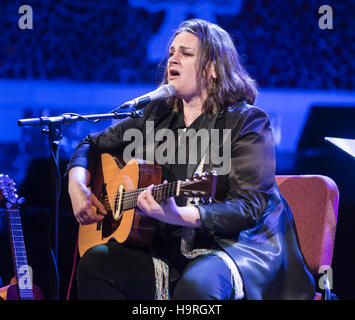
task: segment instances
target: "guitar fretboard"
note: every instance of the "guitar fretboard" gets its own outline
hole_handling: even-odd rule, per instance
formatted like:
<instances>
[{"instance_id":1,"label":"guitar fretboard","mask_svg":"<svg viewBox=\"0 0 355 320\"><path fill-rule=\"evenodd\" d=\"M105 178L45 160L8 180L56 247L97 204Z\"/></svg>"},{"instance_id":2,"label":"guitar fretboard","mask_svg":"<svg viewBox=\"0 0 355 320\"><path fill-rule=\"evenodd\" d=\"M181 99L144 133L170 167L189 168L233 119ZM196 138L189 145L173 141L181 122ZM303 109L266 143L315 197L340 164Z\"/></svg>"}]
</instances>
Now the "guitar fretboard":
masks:
<instances>
[{"instance_id":1,"label":"guitar fretboard","mask_svg":"<svg viewBox=\"0 0 355 320\"><path fill-rule=\"evenodd\" d=\"M21 300L33 300L32 281L27 259L25 244L24 240L20 214L19 209L15 208L7 209L11 244L12 248L14 266L15 268L17 280L19 291L19 295ZM25 284L22 277L25 277L27 281ZM27 282L30 281L30 283Z\"/></svg>"},{"instance_id":2,"label":"guitar fretboard","mask_svg":"<svg viewBox=\"0 0 355 320\"><path fill-rule=\"evenodd\" d=\"M177 196L179 185L183 182L179 181L175 181L177 182L173 182L166 184L162 184L155 186L152 190L152 194L156 201L161 201L173 196ZM122 200L122 206L123 210L128 210L136 207L138 199L139 194L143 191L147 189L148 188L140 188L142 189L138 189L124 192Z\"/></svg>"}]
</instances>

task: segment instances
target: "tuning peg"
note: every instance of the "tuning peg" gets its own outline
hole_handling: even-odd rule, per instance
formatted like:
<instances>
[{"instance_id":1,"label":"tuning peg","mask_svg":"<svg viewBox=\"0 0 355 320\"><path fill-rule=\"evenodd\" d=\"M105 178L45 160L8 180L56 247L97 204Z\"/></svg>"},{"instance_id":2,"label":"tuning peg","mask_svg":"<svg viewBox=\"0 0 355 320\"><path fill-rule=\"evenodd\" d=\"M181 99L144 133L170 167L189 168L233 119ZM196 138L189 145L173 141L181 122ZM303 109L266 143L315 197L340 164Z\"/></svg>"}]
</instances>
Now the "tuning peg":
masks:
<instances>
[{"instance_id":1,"label":"tuning peg","mask_svg":"<svg viewBox=\"0 0 355 320\"><path fill-rule=\"evenodd\" d=\"M26 199L25 201L25 198L21 197L18 201L18 204L22 204L25 203Z\"/></svg>"},{"instance_id":2,"label":"tuning peg","mask_svg":"<svg viewBox=\"0 0 355 320\"><path fill-rule=\"evenodd\" d=\"M210 204L214 201L213 200L211 197L207 198L201 197L199 200L200 203L206 205Z\"/></svg>"}]
</instances>

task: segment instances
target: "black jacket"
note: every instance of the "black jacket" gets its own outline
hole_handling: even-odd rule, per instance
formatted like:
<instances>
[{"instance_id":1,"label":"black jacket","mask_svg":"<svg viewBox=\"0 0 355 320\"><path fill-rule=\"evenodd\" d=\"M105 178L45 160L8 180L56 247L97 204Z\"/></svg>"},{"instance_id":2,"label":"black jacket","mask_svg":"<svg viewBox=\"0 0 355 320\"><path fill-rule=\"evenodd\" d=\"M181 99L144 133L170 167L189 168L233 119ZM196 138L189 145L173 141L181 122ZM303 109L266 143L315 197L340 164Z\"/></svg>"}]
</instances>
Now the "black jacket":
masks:
<instances>
[{"instance_id":1,"label":"black jacket","mask_svg":"<svg viewBox=\"0 0 355 320\"><path fill-rule=\"evenodd\" d=\"M231 129L231 169L229 174L218 176L216 197L212 204L198 206L200 212L202 225L198 231L211 238L229 254L236 263L243 279L245 295L247 299L314 299L314 281L306 266L299 248L292 212L279 191L275 182L275 155L273 138L267 114L259 108L241 102L236 106L218 114L214 127L216 129ZM154 131L168 127L173 114L164 102L155 102L146 107L144 117L124 120L98 134L88 136L79 145L73 155L69 167L82 166L93 172L100 153L108 152L114 154L122 152L129 141L123 141L123 135L126 130L132 128L140 129L144 134L147 120L154 120ZM188 165L188 176L191 176L199 163ZM219 149L222 155L223 147L221 137ZM210 168L206 163L206 169Z\"/></svg>"}]
</instances>

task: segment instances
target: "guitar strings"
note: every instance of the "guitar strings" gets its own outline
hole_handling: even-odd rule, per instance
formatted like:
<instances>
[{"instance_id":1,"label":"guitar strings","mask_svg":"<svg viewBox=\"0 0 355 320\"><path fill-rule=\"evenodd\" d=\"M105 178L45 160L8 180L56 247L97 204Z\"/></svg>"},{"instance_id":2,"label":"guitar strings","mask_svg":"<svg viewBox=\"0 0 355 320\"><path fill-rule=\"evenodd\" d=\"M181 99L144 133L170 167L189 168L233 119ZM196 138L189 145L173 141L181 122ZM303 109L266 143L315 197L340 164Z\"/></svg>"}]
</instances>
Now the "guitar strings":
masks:
<instances>
[{"instance_id":1,"label":"guitar strings","mask_svg":"<svg viewBox=\"0 0 355 320\"><path fill-rule=\"evenodd\" d=\"M177 184L176 182L175 182L170 185L158 185L154 187L152 191L153 195L159 196L159 191L161 196L164 190L166 194L170 194L173 190L174 191ZM148 188L140 188L140 189L124 191L122 198L123 201L131 201L136 199L141 192L146 190ZM112 198L117 196L114 194L109 197Z\"/></svg>"},{"instance_id":2,"label":"guitar strings","mask_svg":"<svg viewBox=\"0 0 355 320\"><path fill-rule=\"evenodd\" d=\"M154 187L152 191L153 195L153 196L158 197L167 198L165 197L172 196L176 191L176 187L178 183L178 181L167 184L162 184L155 186ZM122 201L123 207L127 207L129 205L133 208L136 204L138 199L138 195L143 191L147 189L147 187L143 188L124 191L122 197ZM103 197L103 201L108 202L108 205L110 200L115 199L115 204L116 206L119 200L117 197L117 192L116 194L112 194L106 195Z\"/></svg>"},{"instance_id":3,"label":"guitar strings","mask_svg":"<svg viewBox=\"0 0 355 320\"><path fill-rule=\"evenodd\" d=\"M28 262L27 257L25 244L23 235L20 212L18 208L15 209L11 208L8 211L8 216L9 224L11 227L10 232L13 254L13 258L15 266L16 272L16 276L18 272L20 268L24 266L28 266ZM18 287L19 293L21 300L33 300L32 281L29 288L21 288L21 286Z\"/></svg>"},{"instance_id":4,"label":"guitar strings","mask_svg":"<svg viewBox=\"0 0 355 320\"><path fill-rule=\"evenodd\" d=\"M141 189L128 191L123 194L122 197L122 209L125 210L130 208L134 208L137 204L138 200L138 196L142 190L146 190L146 187ZM154 198L159 198L157 199L163 198L168 196L172 196L175 192L177 183L173 183L170 185L159 185L153 188L152 193ZM116 207L117 203L118 199L116 199L115 204Z\"/></svg>"},{"instance_id":5,"label":"guitar strings","mask_svg":"<svg viewBox=\"0 0 355 320\"><path fill-rule=\"evenodd\" d=\"M130 190L124 191L123 198L133 197L134 198L141 193L141 192L146 190L148 188L146 187L144 188L137 189L133 190ZM165 185L167 184L162 184L155 186L154 187L152 191L155 192L160 190L167 189L170 191L172 191L175 187L177 184L177 182L172 182L172 183ZM112 198L116 197L117 193L112 194L106 195L105 194L105 198L108 198L112 199Z\"/></svg>"}]
</instances>

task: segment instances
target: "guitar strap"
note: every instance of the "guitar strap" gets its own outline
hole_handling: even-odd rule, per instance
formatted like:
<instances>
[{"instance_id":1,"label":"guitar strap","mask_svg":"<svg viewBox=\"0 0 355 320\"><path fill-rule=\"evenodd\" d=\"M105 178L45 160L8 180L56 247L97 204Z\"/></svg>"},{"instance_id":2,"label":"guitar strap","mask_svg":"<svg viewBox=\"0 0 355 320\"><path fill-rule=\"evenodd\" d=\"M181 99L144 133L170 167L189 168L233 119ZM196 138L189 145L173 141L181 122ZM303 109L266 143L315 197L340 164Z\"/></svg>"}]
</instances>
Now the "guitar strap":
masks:
<instances>
[{"instance_id":1,"label":"guitar strap","mask_svg":"<svg viewBox=\"0 0 355 320\"><path fill-rule=\"evenodd\" d=\"M193 259L199 256L208 255L214 255L220 258L227 266L231 272L231 283L233 284L234 294L234 299L242 299L244 295L242 278L236 265L232 258L223 250L207 249L192 249L195 235L195 229L184 227L181 239L181 245L180 249L182 254L188 259ZM170 300L169 291L169 268L167 264L157 257L153 257L155 276L156 291L155 300ZM194 174L202 174L205 163L207 149L211 153L211 147L208 147L203 156ZM219 113L216 113L211 122L208 130L211 138L211 128L214 128ZM190 206L195 204L195 198L188 198L187 205ZM212 166L211 155L209 154L210 170L211 172Z\"/></svg>"}]
</instances>

